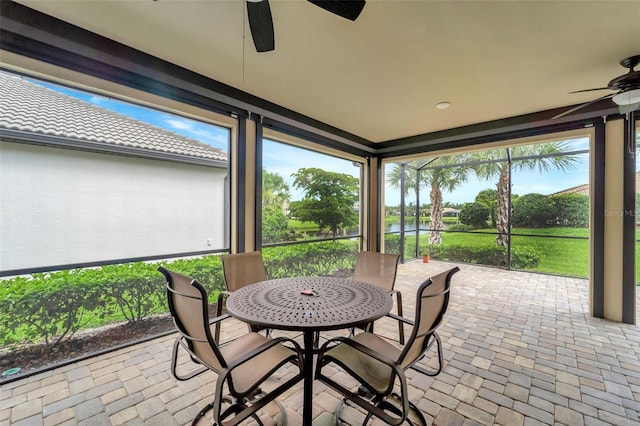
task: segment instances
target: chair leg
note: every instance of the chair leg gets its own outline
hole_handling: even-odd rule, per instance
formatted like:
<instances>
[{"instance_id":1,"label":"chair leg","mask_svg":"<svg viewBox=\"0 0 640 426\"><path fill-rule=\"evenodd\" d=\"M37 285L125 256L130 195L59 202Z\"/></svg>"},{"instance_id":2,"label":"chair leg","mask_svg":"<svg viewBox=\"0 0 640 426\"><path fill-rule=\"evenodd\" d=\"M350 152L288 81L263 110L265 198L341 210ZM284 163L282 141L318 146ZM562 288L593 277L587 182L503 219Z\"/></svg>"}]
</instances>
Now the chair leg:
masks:
<instances>
[{"instance_id":1,"label":"chair leg","mask_svg":"<svg viewBox=\"0 0 640 426\"><path fill-rule=\"evenodd\" d=\"M436 376L442 371L443 367L443 354L441 340L438 334L435 332L433 333L434 341L429 345L430 347L434 342L437 346L438 366L435 370L429 370L416 364L410 367L419 372L428 376ZM429 350L428 346L422 357L423 358Z\"/></svg>"},{"instance_id":2,"label":"chair leg","mask_svg":"<svg viewBox=\"0 0 640 426\"><path fill-rule=\"evenodd\" d=\"M184 381L188 380L209 370L207 367L202 367L184 375L179 374L177 370L178 349L181 345L180 338L176 338L174 342L171 361L171 373L177 380ZM195 363L199 362L192 358Z\"/></svg>"},{"instance_id":3,"label":"chair leg","mask_svg":"<svg viewBox=\"0 0 640 426\"><path fill-rule=\"evenodd\" d=\"M214 341L219 344L220 342L220 331L221 325L220 323L216 323L214 327Z\"/></svg>"},{"instance_id":4,"label":"chair leg","mask_svg":"<svg viewBox=\"0 0 640 426\"><path fill-rule=\"evenodd\" d=\"M222 399L223 402L229 404L229 407L223 410L221 416L223 421L231 415L235 415L241 412L247 407L245 403L241 403L236 399L226 394ZM281 416L277 426L287 426L287 421L286 410L278 400L274 399L273 401L277 406ZM191 426L195 426L198 421L206 414L206 412L213 408L213 403L210 403L199 412L193 420ZM258 389L244 400L249 401L255 401L259 399L265 394L259 389ZM264 423L260 419L257 411L248 416L253 419L258 426L264 426ZM217 426L214 420L213 426ZM230 421L233 423L233 417Z\"/></svg>"},{"instance_id":5,"label":"chair leg","mask_svg":"<svg viewBox=\"0 0 640 426\"><path fill-rule=\"evenodd\" d=\"M223 293L220 293L217 300L216 305L216 317L219 317L222 313L224 309L223 306L225 298ZM215 324L214 329L214 339L216 343L220 343L220 334L221 326L220 322L219 322Z\"/></svg>"},{"instance_id":6,"label":"chair leg","mask_svg":"<svg viewBox=\"0 0 640 426\"><path fill-rule=\"evenodd\" d=\"M398 316L403 317L403 312L402 297L400 292L396 293L397 298L396 302L397 306L397 310ZM398 321L399 325L399 341L400 345L405 343L404 330L403 323L402 321Z\"/></svg>"}]
</instances>

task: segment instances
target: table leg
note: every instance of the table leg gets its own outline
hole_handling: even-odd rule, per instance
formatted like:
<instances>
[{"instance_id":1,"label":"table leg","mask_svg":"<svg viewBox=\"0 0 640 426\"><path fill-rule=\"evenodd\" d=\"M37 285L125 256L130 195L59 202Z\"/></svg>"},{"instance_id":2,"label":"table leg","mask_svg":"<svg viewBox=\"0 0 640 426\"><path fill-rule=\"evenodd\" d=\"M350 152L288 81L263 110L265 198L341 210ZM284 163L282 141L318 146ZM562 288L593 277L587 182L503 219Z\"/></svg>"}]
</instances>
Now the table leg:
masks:
<instances>
[{"instance_id":1,"label":"table leg","mask_svg":"<svg viewBox=\"0 0 640 426\"><path fill-rule=\"evenodd\" d=\"M303 426L312 426L312 407L313 385L313 366L314 344L314 335L313 331L304 331L304 361L303 366L304 370L303 397Z\"/></svg>"}]
</instances>

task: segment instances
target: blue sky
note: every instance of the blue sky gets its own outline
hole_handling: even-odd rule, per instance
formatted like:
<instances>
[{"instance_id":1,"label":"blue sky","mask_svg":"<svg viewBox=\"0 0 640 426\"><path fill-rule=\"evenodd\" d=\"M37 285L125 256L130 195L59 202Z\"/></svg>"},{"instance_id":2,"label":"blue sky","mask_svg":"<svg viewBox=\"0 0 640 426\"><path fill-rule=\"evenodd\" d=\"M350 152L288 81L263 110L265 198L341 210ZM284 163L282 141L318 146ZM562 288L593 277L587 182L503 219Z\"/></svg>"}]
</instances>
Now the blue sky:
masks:
<instances>
[{"instance_id":1,"label":"blue sky","mask_svg":"<svg viewBox=\"0 0 640 426\"><path fill-rule=\"evenodd\" d=\"M142 107L100 96L45 83L34 81L39 84L96 105L215 147L227 152L228 131L223 128L164 112ZM280 174L290 185L293 200L303 197L300 191L293 188L291 174L303 167L318 167L331 171L349 174L355 177L360 177L360 169L350 161L271 141L265 141L263 152L263 165L268 171ZM544 194L548 194L579 185L588 183L588 157L583 154L574 169L567 171L552 171L547 173L514 171L512 193L520 195L534 192ZM458 203L473 201L477 193L484 189L495 188L495 182L485 181L471 178L468 182L460 186L452 193L443 192L443 201ZM385 205L398 205L400 201L399 191L385 185ZM588 139L572 140L573 149L585 149L588 145ZM425 190L421 192L421 202L428 202L429 191Z\"/></svg>"},{"instance_id":2,"label":"blue sky","mask_svg":"<svg viewBox=\"0 0 640 426\"><path fill-rule=\"evenodd\" d=\"M512 194L523 195L530 193L538 193L546 195L579 185L587 184L589 179L588 154L577 155L577 160L571 169L565 171L555 170L544 173L537 171L514 171L512 175ZM478 193L485 189L496 189L497 177L489 181L479 179L472 174L467 182L457 187L453 192L443 191L443 202L449 202L458 204L473 201ZM391 188L387 183L385 188L385 204L393 206L399 205L400 199L399 190ZM589 142L588 138L580 138L566 141L569 150L576 151L587 149ZM429 202L429 190L420 190L421 204Z\"/></svg>"},{"instance_id":3,"label":"blue sky","mask_svg":"<svg viewBox=\"0 0 640 426\"><path fill-rule=\"evenodd\" d=\"M33 82L76 98L150 124L181 135L204 143L213 146L226 152L228 143L228 132L226 129L194 120L168 113L138 106L128 103L88 93L37 81Z\"/></svg>"}]
</instances>

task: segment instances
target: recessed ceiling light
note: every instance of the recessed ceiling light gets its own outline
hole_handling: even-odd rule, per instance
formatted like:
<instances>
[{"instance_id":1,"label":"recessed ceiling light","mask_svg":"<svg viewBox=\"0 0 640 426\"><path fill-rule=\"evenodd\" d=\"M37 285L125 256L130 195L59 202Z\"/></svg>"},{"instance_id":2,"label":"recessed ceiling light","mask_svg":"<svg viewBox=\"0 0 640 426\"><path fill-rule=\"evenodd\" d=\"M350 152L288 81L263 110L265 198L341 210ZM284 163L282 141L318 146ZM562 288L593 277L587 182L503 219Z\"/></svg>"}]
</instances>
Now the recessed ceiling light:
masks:
<instances>
[{"instance_id":1,"label":"recessed ceiling light","mask_svg":"<svg viewBox=\"0 0 640 426\"><path fill-rule=\"evenodd\" d=\"M440 102L435 105L436 108L439 109L445 109L449 107L451 105L450 102L446 102Z\"/></svg>"}]
</instances>

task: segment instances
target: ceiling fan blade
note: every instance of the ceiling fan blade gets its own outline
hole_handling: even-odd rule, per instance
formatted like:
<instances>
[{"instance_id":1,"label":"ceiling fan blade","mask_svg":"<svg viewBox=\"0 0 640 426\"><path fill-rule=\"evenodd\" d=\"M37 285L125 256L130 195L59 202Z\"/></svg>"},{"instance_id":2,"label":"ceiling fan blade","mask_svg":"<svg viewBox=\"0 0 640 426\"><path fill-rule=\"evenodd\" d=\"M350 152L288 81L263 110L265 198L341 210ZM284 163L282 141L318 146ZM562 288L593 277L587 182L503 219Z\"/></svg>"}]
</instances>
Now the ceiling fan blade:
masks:
<instances>
[{"instance_id":1,"label":"ceiling fan blade","mask_svg":"<svg viewBox=\"0 0 640 426\"><path fill-rule=\"evenodd\" d=\"M326 10L332 13L352 21L356 20L362 11L365 5L365 0L308 0L309 2Z\"/></svg>"},{"instance_id":2,"label":"ceiling fan blade","mask_svg":"<svg viewBox=\"0 0 640 426\"><path fill-rule=\"evenodd\" d=\"M607 95L606 95L586 103L577 106L552 117L551 119L556 119L562 117L578 110L584 108L597 102L604 99L611 98L616 94L609 94Z\"/></svg>"},{"instance_id":3,"label":"ceiling fan blade","mask_svg":"<svg viewBox=\"0 0 640 426\"><path fill-rule=\"evenodd\" d=\"M248 0L246 1L249 24L254 44L257 52L262 52L273 51L275 47L275 42L273 22L270 6L267 0L262 0L258 1L254 0Z\"/></svg>"},{"instance_id":4,"label":"ceiling fan blade","mask_svg":"<svg viewBox=\"0 0 640 426\"><path fill-rule=\"evenodd\" d=\"M603 88L598 88L586 89L570 92L568 93L571 94L578 93L595 91L606 90L613 90L608 87L601 87Z\"/></svg>"}]
</instances>

